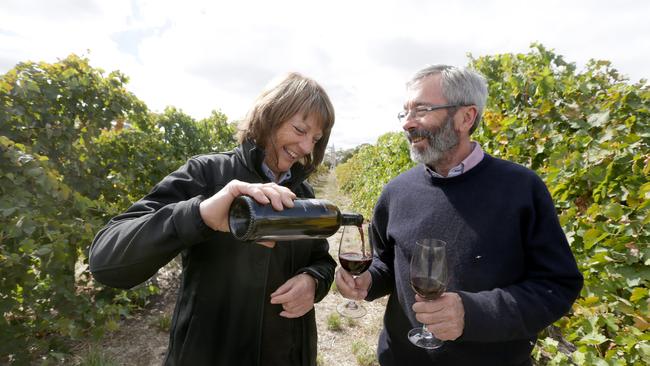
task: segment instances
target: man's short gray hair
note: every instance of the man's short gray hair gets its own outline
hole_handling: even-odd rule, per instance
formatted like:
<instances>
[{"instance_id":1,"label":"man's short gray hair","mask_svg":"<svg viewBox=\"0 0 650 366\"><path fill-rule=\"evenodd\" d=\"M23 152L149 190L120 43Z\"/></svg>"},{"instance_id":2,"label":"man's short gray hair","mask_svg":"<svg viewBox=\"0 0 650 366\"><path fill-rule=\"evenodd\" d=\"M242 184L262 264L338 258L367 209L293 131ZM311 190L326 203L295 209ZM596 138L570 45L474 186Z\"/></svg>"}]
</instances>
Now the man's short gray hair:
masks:
<instances>
[{"instance_id":1,"label":"man's short gray hair","mask_svg":"<svg viewBox=\"0 0 650 366\"><path fill-rule=\"evenodd\" d=\"M481 121L487 98L488 92L486 79L480 74L474 70L446 65L431 65L417 71L407 84L407 88L429 76L440 74L442 91L443 96L447 99L447 103L458 105L475 105L477 108L477 116L469 132L470 136L476 129Z\"/></svg>"}]
</instances>

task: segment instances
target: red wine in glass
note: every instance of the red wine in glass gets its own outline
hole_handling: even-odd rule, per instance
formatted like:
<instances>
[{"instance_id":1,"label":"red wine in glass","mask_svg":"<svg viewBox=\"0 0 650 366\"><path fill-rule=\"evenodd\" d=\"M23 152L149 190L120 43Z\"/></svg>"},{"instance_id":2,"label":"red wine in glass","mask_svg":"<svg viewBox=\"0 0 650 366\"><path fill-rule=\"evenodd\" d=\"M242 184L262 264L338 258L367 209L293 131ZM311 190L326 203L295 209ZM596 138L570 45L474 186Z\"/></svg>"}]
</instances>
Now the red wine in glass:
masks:
<instances>
[{"instance_id":1,"label":"red wine in glass","mask_svg":"<svg viewBox=\"0 0 650 366\"><path fill-rule=\"evenodd\" d=\"M413 251L410 263L410 284L415 293L416 293L426 300L434 300L441 296L446 290L448 277L448 270L446 250L446 242L436 239L422 239L417 241ZM434 337L424 325L413 329L408 334L408 339L416 346L427 349L434 349L440 347L444 342Z\"/></svg>"},{"instance_id":2,"label":"red wine in glass","mask_svg":"<svg viewBox=\"0 0 650 366\"><path fill-rule=\"evenodd\" d=\"M353 275L357 276L361 274L367 270L370 266L372 261L372 257L367 255L365 257L362 253L348 252L344 253L339 253L339 261L342 267Z\"/></svg>"},{"instance_id":3,"label":"red wine in glass","mask_svg":"<svg viewBox=\"0 0 650 366\"><path fill-rule=\"evenodd\" d=\"M339 252L338 256L339 262L344 269L355 277L359 276L369 268L372 262L372 245L370 240L366 246L363 226L358 226L358 235L350 235L344 239L345 227L343 231L339 245ZM341 315L352 318L363 317L366 313L366 309L355 301L351 300L337 306L337 310ZM367 229L370 230L370 224Z\"/></svg>"},{"instance_id":4,"label":"red wine in glass","mask_svg":"<svg viewBox=\"0 0 650 366\"><path fill-rule=\"evenodd\" d=\"M433 300L439 297L444 293L446 289L446 285L442 282L436 279L425 277L414 277L410 279L411 286L416 293L422 297L427 300Z\"/></svg>"}]
</instances>

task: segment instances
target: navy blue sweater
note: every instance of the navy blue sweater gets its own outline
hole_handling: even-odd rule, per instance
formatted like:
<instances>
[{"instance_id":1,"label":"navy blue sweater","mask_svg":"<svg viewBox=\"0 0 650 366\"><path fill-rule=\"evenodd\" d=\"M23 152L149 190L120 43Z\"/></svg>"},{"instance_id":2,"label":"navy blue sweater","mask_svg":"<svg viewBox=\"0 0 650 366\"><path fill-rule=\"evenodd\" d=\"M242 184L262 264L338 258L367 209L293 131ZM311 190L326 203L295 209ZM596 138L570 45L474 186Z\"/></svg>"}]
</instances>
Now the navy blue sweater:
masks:
<instances>
[{"instance_id":1,"label":"navy blue sweater","mask_svg":"<svg viewBox=\"0 0 650 366\"><path fill-rule=\"evenodd\" d=\"M567 313L580 291L583 280L558 220L554 204L542 180L532 171L519 165L486 155L478 165L464 174L450 178L433 178L421 164L400 175L386 185L375 208L373 217L376 254L371 268L372 284L367 301L390 293L378 346L379 361L383 365L427 364L440 365L527 365L531 364L530 353L536 341L537 333ZM414 346L407 339L408 330L419 325L412 310L415 295L409 284L409 263L415 241L422 238L438 238L447 241L450 277L448 291L460 294L465 310L465 327L461 337L436 350L427 351Z\"/></svg>"}]
</instances>

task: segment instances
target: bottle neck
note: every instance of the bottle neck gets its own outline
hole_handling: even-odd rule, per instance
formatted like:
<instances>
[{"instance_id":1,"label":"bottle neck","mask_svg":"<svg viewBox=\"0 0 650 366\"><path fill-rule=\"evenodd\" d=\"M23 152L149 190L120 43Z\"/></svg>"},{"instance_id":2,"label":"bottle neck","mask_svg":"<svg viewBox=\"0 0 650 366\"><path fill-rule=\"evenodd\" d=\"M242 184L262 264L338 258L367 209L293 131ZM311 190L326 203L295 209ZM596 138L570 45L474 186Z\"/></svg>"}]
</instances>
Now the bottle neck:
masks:
<instances>
[{"instance_id":1,"label":"bottle neck","mask_svg":"<svg viewBox=\"0 0 650 366\"><path fill-rule=\"evenodd\" d=\"M341 216L342 217L341 221L341 225L348 226L361 226L363 223L363 217L361 214L353 213L342 213Z\"/></svg>"}]
</instances>

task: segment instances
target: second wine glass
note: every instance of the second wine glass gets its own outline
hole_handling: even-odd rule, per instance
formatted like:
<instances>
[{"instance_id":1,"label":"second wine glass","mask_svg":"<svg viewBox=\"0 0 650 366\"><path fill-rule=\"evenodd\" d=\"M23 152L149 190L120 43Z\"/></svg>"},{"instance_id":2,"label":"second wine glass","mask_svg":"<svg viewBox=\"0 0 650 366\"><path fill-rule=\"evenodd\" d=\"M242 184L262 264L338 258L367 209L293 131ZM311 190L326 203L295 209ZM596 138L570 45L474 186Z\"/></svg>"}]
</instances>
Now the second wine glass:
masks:
<instances>
[{"instance_id":1,"label":"second wine glass","mask_svg":"<svg viewBox=\"0 0 650 366\"><path fill-rule=\"evenodd\" d=\"M446 242L436 239L422 239L417 241L412 256L410 264L410 282L413 289L418 295L428 301L436 299L442 295L446 290L448 278L448 270L446 248ZM413 329L408 334L408 339L416 346L427 349L434 349L440 347L444 342L434 337L424 324L421 326Z\"/></svg>"},{"instance_id":2,"label":"second wine glass","mask_svg":"<svg viewBox=\"0 0 650 366\"><path fill-rule=\"evenodd\" d=\"M367 270L371 266L373 252L370 240L365 240L363 225L355 228L350 228L353 233L345 238L346 226L344 226L339 245L338 257L341 266L355 278ZM353 300L348 301L337 306L337 310L341 315L351 318L358 318L364 316L367 311L362 305ZM368 232L368 239L370 235L370 225L366 225ZM358 233L354 232L358 230Z\"/></svg>"}]
</instances>

